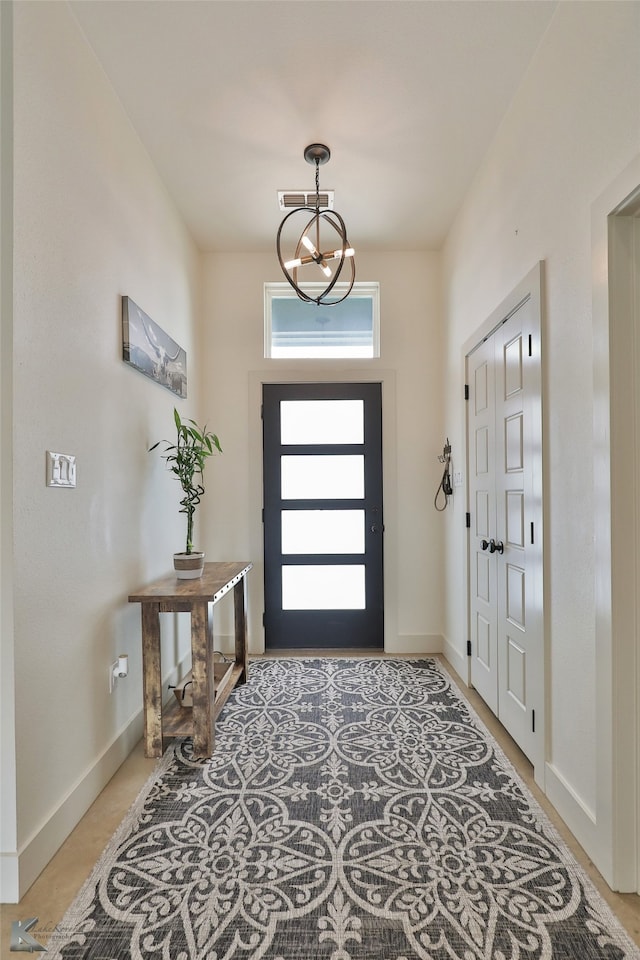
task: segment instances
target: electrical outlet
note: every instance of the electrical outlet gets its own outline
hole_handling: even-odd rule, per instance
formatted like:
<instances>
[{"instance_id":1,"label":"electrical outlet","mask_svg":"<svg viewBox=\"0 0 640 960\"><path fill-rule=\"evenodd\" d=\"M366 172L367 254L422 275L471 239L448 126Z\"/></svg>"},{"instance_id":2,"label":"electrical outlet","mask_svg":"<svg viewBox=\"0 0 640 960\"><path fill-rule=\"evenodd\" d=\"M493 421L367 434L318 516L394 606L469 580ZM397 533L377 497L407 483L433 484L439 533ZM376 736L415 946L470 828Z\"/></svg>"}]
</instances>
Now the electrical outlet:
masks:
<instances>
[{"instance_id":1,"label":"electrical outlet","mask_svg":"<svg viewBox=\"0 0 640 960\"><path fill-rule=\"evenodd\" d=\"M117 674L118 670L119 663L118 659L111 664L109 668L109 690L110 694L112 694L117 684L118 678Z\"/></svg>"}]
</instances>

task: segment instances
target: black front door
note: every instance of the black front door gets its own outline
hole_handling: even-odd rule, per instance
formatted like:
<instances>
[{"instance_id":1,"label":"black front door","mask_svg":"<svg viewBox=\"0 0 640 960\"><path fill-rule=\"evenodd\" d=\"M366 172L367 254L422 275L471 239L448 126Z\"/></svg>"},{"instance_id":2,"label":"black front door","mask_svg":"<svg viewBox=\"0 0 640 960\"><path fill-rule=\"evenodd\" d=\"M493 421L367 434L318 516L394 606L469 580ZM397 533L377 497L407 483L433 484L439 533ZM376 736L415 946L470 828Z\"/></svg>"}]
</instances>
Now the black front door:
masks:
<instances>
[{"instance_id":1,"label":"black front door","mask_svg":"<svg viewBox=\"0 0 640 960\"><path fill-rule=\"evenodd\" d=\"M263 385L264 553L265 563L265 632L267 648L383 648L383 594L382 422L381 383L291 383Z\"/></svg>"}]
</instances>

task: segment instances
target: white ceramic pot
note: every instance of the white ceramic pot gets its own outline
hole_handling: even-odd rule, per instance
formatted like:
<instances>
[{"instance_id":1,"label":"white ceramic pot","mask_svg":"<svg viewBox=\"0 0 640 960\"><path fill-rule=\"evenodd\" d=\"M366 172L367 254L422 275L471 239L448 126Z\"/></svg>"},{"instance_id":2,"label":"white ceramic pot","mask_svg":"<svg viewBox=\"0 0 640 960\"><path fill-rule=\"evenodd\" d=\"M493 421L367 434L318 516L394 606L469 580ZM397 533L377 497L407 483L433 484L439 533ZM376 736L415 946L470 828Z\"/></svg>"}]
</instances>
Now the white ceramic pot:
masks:
<instances>
[{"instance_id":1,"label":"white ceramic pot","mask_svg":"<svg viewBox=\"0 0 640 960\"><path fill-rule=\"evenodd\" d=\"M193 552L189 554L185 553L174 553L174 568L179 579L194 579L202 576L205 556L204 552Z\"/></svg>"}]
</instances>

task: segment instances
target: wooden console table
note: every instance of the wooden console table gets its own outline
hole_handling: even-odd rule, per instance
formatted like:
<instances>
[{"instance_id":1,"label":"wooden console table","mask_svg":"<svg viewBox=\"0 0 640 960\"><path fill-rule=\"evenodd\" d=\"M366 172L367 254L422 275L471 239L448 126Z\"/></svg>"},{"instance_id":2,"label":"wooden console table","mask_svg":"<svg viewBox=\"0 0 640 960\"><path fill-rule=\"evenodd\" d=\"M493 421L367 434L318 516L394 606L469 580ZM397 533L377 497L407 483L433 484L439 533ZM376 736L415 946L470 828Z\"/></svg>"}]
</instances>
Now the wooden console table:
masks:
<instances>
[{"instance_id":1,"label":"wooden console table","mask_svg":"<svg viewBox=\"0 0 640 960\"><path fill-rule=\"evenodd\" d=\"M162 577L129 596L129 602L141 603L142 631L144 722L145 757L160 757L163 752L163 736L192 735L194 757L205 758L212 756L214 745L215 720L231 690L237 683L245 683L248 677L247 629L246 620L246 576L253 565L249 562L206 562L202 578L180 580L173 574ZM160 615L165 612L189 612L191 617L193 709L181 708L176 701L163 713L162 692ZM232 588L234 592L235 639L235 661L224 665L230 672L230 676L216 676L213 659L213 606Z\"/></svg>"}]
</instances>

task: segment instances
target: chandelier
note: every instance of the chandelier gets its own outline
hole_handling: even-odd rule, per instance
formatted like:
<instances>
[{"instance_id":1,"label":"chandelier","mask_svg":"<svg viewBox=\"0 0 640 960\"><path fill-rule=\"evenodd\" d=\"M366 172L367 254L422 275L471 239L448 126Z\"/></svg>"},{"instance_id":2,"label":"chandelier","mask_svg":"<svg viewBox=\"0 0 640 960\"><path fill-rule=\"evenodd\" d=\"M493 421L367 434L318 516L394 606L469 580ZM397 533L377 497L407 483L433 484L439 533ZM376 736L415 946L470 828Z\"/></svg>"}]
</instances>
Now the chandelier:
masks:
<instances>
[{"instance_id":1,"label":"chandelier","mask_svg":"<svg viewBox=\"0 0 640 960\"><path fill-rule=\"evenodd\" d=\"M342 217L334 210L320 207L319 167L330 159L330 150L326 145L316 143L306 147L304 157L307 162L315 165L315 205L298 207L290 211L283 219L278 230L276 243L279 263L285 277L301 300L319 305L333 305L339 303L347 297L353 288L355 277L354 249L349 245L346 226ZM302 289L303 281L316 282L322 274L326 280L326 286L316 297ZM349 278L346 291L340 296L335 288L346 261L349 265ZM283 245L291 255L285 259Z\"/></svg>"}]
</instances>

